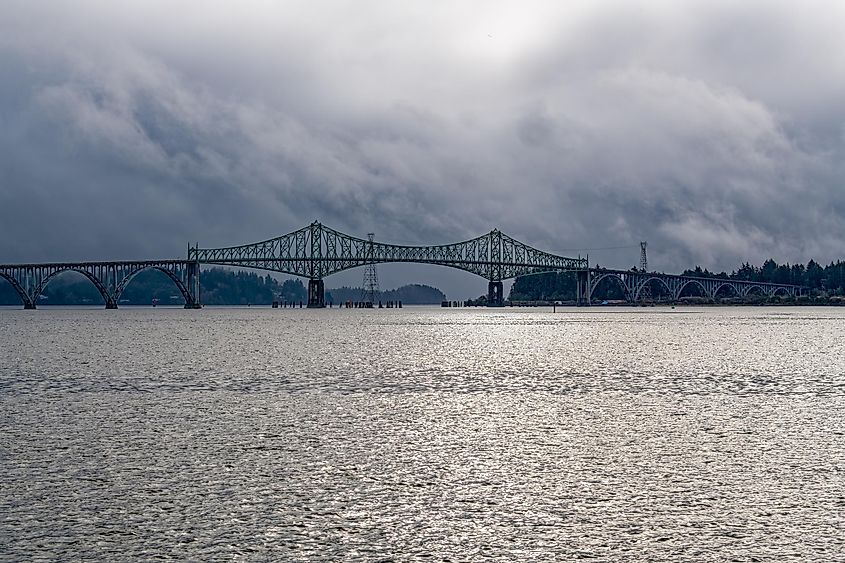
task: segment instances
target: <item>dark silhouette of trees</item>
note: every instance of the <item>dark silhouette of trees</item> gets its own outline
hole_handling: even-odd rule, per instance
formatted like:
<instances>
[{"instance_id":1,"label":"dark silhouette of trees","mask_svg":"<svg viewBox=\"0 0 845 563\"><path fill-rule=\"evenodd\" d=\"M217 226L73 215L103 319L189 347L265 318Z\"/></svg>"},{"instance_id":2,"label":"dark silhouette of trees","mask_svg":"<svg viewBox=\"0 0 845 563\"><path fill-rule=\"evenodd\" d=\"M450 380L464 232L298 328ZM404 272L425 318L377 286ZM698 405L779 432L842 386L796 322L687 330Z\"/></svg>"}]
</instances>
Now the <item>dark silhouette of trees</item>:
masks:
<instances>
[{"instance_id":1,"label":"dark silhouette of trees","mask_svg":"<svg viewBox=\"0 0 845 563\"><path fill-rule=\"evenodd\" d=\"M813 260L809 261L806 266L799 264L779 264L771 258L758 267L745 262L736 270L730 273L725 272L715 273L698 266L684 271L681 275L704 278L725 278L750 281L806 286L816 294L824 293L830 296L845 296L845 262L837 261L823 267ZM576 274L568 272L523 276L516 278L511 290L510 299L517 301L552 300L574 300L576 291ZM621 290L616 283L603 283L595 288L593 298L597 300L622 298Z\"/></svg>"}]
</instances>

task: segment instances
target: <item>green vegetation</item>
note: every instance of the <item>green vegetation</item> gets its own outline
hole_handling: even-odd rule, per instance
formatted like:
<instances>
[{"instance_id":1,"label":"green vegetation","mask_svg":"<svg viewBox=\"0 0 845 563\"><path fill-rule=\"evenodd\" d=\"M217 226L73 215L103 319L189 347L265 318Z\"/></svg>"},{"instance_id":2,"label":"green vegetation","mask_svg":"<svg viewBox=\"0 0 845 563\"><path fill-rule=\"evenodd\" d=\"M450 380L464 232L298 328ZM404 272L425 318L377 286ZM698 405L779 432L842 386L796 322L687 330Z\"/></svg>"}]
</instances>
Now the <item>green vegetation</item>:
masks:
<instances>
[{"instance_id":1,"label":"green vegetation","mask_svg":"<svg viewBox=\"0 0 845 563\"><path fill-rule=\"evenodd\" d=\"M576 297L576 274L572 272L553 272L551 273L522 276L516 278L509 294L509 301L574 301ZM624 299L624 292L620 286L611 280L602 283L594 289L593 298L599 300L619 300Z\"/></svg>"},{"instance_id":2,"label":"green vegetation","mask_svg":"<svg viewBox=\"0 0 845 563\"><path fill-rule=\"evenodd\" d=\"M215 268L207 270L203 270L200 277L202 294L200 299L204 305L237 305L256 304L269 305L275 300L285 301L293 303L307 302L307 290L300 279L293 280L289 279L281 283L270 275L261 276L253 272L243 271L234 271Z\"/></svg>"}]
</instances>

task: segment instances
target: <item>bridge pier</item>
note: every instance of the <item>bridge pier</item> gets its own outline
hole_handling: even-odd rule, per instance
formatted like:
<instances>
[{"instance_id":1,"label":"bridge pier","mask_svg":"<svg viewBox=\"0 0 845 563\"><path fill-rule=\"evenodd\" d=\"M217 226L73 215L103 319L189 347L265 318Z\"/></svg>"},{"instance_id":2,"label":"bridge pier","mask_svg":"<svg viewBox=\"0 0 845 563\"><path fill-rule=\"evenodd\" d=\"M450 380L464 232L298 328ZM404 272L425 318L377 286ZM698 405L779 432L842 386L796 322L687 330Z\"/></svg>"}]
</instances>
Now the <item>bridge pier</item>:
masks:
<instances>
[{"instance_id":1,"label":"bridge pier","mask_svg":"<svg viewBox=\"0 0 845 563\"><path fill-rule=\"evenodd\" d=\"M112 301L107 301L105 305L105 309L108 310L114 310L118 309L118 304Z\"/></svg>"},{"instance_id":2,"label":"bridge pier","mask_svg":"<svg viewBox=\"0 0 845 563\"><path fill-rule=\"evenodd\" d=\"M184 273L186 290L183 295L185 299L184 309L202 309L201 298L200 271L200 264L195 261L188 264Z\"/></svg>"},{"instance_id":3,"label":"bridge pier","mask_svg":"<svg viewBox=\"0 0 845 563\"><path fill-rule=\"evenodd\" d=\"M24 305L24 310L36 310L36 305L33 303L25 302Z\"/></svg>"},{"instance_id":4,"label":"bridge pier","mask_svg":"<svg viewBox=\"0 0 845 563\"><path fill-rule=\"evenodd\" d=\"M504 306L503 291L503 281L490 281L488 284L488 294L487 307L500 307Z\"/></svg>"},{"instance_id":5,"label":"bridge pier","mask_svg":"<svg viewBox=\"0 0 845 563\"><path fill-rule=\"evenodd\" d=\"M591 296L592 292L591 283L591 276L589 270L581 270L577 272L576 279L576 306L589 306L591 302Z\"/></svg>"},{"instance_id":6,"label":"bridge pier","mask_svg":"<svg viewBox=\"0 0 845 563\"><path fill-rule=\"evenodd\" d=\"M307 308L325 308L325 302L324 279L309 279L308 288L308 301Z\"/></svg>"}]
</instances>

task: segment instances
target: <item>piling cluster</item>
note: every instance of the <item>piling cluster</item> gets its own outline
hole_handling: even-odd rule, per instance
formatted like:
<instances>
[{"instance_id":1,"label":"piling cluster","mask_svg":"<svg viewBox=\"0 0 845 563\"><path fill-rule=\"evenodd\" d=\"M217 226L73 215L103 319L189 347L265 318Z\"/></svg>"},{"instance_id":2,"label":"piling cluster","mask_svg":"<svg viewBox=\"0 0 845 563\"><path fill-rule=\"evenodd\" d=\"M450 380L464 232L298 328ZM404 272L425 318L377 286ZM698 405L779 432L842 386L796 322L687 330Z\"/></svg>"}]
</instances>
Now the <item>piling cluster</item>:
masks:
<instances>
[{"instance_id":1,"label":"piling cluster","mask_svg":"<svg viewBox=\"0 0 845 563\"><path fill-rule=\"evenodd\" d=\"M341 305L341 307L348 308L398 308L402 308L402 302L390 300L386 302L378 301L377 305L371 301L356 301L348 300Z\"/></svg>"},{"instance_id":2,"label":"piling cluster","mask_svg":"<svg viewBox=\"0 0 845 563\"><path fill-rule=\"evenodd\" d=\"M377 305L370 301L355 301L349 300L339 304L338 308L356 308L354 309L363 308L371 309L374 308L402 308L402 300L396 301L390 300L386 302L379 301ZM295 302L281 301L272 301L272 308L304 308L304 301ZM333 308L333 302L329 302L326 304L329 308Z\"/></svg>"}]
</instances>

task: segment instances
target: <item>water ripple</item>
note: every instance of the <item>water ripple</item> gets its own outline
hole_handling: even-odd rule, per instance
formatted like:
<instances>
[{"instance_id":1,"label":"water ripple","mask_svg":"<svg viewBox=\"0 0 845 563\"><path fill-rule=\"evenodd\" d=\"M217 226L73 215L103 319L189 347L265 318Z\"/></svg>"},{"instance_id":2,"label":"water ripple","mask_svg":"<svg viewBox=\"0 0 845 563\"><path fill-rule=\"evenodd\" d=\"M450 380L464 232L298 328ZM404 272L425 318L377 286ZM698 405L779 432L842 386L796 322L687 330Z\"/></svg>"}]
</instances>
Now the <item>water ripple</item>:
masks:
<instances>
[{"instance_id":1,"label":"water ripple","mask_svg":"<svg viewBox=\"0 0 845 563\"><path fill-rule=\"evenodd\" d=\"M95 559L462 560L845 561L845 399L845 314L836 309L777 310L763 309L510 311L415 309L381 311L234 309L175 310L123 309L116 316L90 310L0 311L0 560Z\"/></svg>"}]
</instances>

